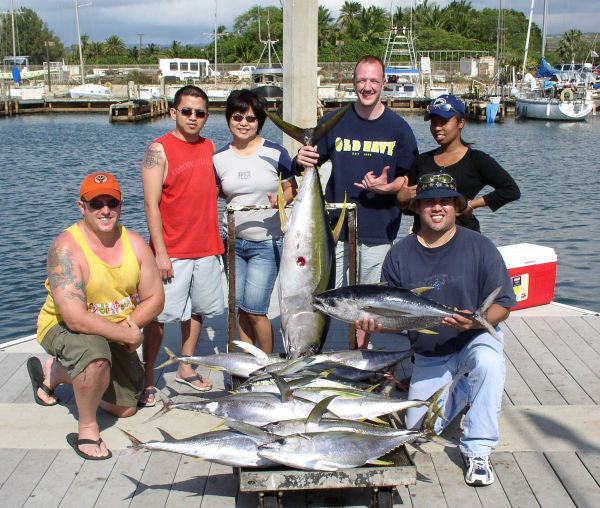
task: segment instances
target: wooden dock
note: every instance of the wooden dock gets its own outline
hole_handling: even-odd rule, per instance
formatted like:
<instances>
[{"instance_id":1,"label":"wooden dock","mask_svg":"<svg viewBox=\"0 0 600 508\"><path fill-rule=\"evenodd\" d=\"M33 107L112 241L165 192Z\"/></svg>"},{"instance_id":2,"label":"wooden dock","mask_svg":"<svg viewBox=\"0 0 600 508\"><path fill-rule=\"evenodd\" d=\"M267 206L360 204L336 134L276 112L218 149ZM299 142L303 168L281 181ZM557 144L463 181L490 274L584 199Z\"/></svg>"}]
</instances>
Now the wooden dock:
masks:
<instances>
[{"instance_id":1,"label":"wooden dock","mask_svg":"<svg viewBox=\"0 0 600 508\"><path fill-rule=\"evenodd\" d=\"M458 449L429 443L418 449L407 447L417 467L417 485L399 487L394 497L394 506L425 507L596 507L600 506L600 316L569 311L552 305L513 313L504 326L507 375L500 425L502 439L491 457L497 480L489 487L471 488L464 483L462 462ZM69 387L59 387L60 405L48 408L34 404L25 364L29 355L46 356L33 340L0 350L0 497L4 507L112 507L253 507L257 505L257 495L237 492L239 483L231 468L163 452L127 452L127 439L116 429L121 426L143 440L160 439L156 425L179 438L207 431L220 420L210 416L176 410L149 424L142 423L158 408L146 408L130 419L117 420L100 414L102 435L115 456L108 461L83 461L67 446L64 435L75 430L73 393ZM282 500L285 507L368 507L372 493L358 489L286 493ZM205 321L199 354L211 353L216 345L223 352L227 341L226 319L222 316ZM167 392L183 391L178 400L193 396L174 381L174 365L157 373L157 386ZM347 348L347 327L333 322L326 349ZM407 345L397 336L378 336L375 345L400 350ZM218 395L224 392L223 376L200 371L212 379ZM459 433L458 422L443 433L448 440L453 441ZM168 343L177 350L178 334L172 333ZM410 362L400 367L399 377L410 372Z\"/></svg>"}]
</instances>

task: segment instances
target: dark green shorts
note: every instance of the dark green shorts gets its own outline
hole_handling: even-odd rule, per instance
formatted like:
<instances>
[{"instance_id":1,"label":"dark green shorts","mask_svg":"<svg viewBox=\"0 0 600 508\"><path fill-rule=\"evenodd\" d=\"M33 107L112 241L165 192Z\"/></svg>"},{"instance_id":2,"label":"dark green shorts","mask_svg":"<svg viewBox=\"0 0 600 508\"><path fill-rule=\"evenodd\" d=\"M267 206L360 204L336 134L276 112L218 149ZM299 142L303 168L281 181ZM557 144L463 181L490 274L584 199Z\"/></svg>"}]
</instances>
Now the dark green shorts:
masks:
<instances>
[{"instance_id":1,"label":"dark green shorts","mask_svg":"<svg viewBox=\"0 0 600 508\"><path fill-rule=\"evenodd\" d=\"M126 407L136 407L138 399L144 389L144 370L136 352L130 353L122 346L114 342L108 342L105 338L95 335L80 334L70 331L64 323L59 323L50 329L43 338L41 345L47 353L57 358L66 369L72 380L83 371L93 360L106 359L111 365L111 376L110 383L102 398L105 402Z\"/></svg>"}]
</instances>

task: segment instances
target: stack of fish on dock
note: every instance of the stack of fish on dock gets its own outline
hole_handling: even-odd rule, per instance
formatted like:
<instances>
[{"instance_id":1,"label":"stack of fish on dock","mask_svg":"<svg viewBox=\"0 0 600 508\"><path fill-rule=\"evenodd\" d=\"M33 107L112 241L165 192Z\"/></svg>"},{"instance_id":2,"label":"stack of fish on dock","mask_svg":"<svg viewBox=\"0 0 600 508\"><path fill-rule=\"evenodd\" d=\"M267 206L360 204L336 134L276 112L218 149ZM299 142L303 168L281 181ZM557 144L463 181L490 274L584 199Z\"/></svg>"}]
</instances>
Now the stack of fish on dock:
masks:
<instances>
[{"instance_id":1,"label":"stack of fish on dock","mask_svg":"<svg viewBox=\"0 0 600 508\"><path fill-rule=\"evenodd\" d=\"M143 442L125 431L134 448L175 452L235 467L270 467L276 464L309 470L331 471L371 464L387 464L378 459L404 444L427 436L428 432L394 428L380 417L400 413L410 407L429 406L429 422L440 414L435 402L441 393L436 393L428 402L390 397L374 390L386 380L385 373L396 368L397 363L407 358L410 353L405 351L392 352L388 351L360 350L322 353L302 359L285 359L275 355L268 355L248 344L235 342L252 354L234 352L195 357L178 357L168 350L169 360L162 366L181 361L238 374L248 372L253 364L257 369L242 377L247 379L234 392L219 397L188 402L174 402L159 391L164 407L148 421L153 420L174 409L202 412L222 418L229 429L215 430L183 439L175 439L161 430L164 440ZM352 373L347 379L343 373Z\"/></svg>"}]
</instances>

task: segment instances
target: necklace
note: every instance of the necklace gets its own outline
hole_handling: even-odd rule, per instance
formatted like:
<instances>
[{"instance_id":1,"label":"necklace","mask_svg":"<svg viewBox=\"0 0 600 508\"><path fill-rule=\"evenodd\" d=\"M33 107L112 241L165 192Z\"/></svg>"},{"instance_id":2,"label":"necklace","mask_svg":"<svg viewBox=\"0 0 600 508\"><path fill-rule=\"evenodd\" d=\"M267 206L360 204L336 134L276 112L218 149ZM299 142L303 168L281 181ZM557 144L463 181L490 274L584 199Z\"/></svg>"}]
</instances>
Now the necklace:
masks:
<instances>
[{"instance_id":1,"label":"necklace","mask_svg":"<svg viewBox=\"0 0 600 508\"><path fill-rule=\"evenodd\" d=\"M417 238L419 242L425 247L429 249L439 247L446 244L454 235L456 231L456 225L443 234L441 237L437 238L431 242L427 241L421 234L417 234Z\"/></svg>"}]
</instances>

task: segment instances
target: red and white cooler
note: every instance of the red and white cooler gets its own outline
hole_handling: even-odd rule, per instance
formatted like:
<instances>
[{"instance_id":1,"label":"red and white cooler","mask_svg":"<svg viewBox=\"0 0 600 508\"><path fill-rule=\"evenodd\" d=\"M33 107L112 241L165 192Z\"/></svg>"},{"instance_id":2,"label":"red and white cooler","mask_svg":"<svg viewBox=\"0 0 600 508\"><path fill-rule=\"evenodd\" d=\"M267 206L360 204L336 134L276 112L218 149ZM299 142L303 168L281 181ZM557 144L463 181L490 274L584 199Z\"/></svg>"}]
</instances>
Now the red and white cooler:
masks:
<instances>
[{"instance_id":1,"label":"red and white cooler","mask_svg":"<svg viewBox=\"0 0 600 508\"><path fill-rule=\"evenodd\" d=\"M504 246L498 248L506 264L518 304L511 309L514 310L547 304L552 301L556 284L557 258L556 252L551 248L534 244L522 243Z\"/></svg>"}]
</instances>

